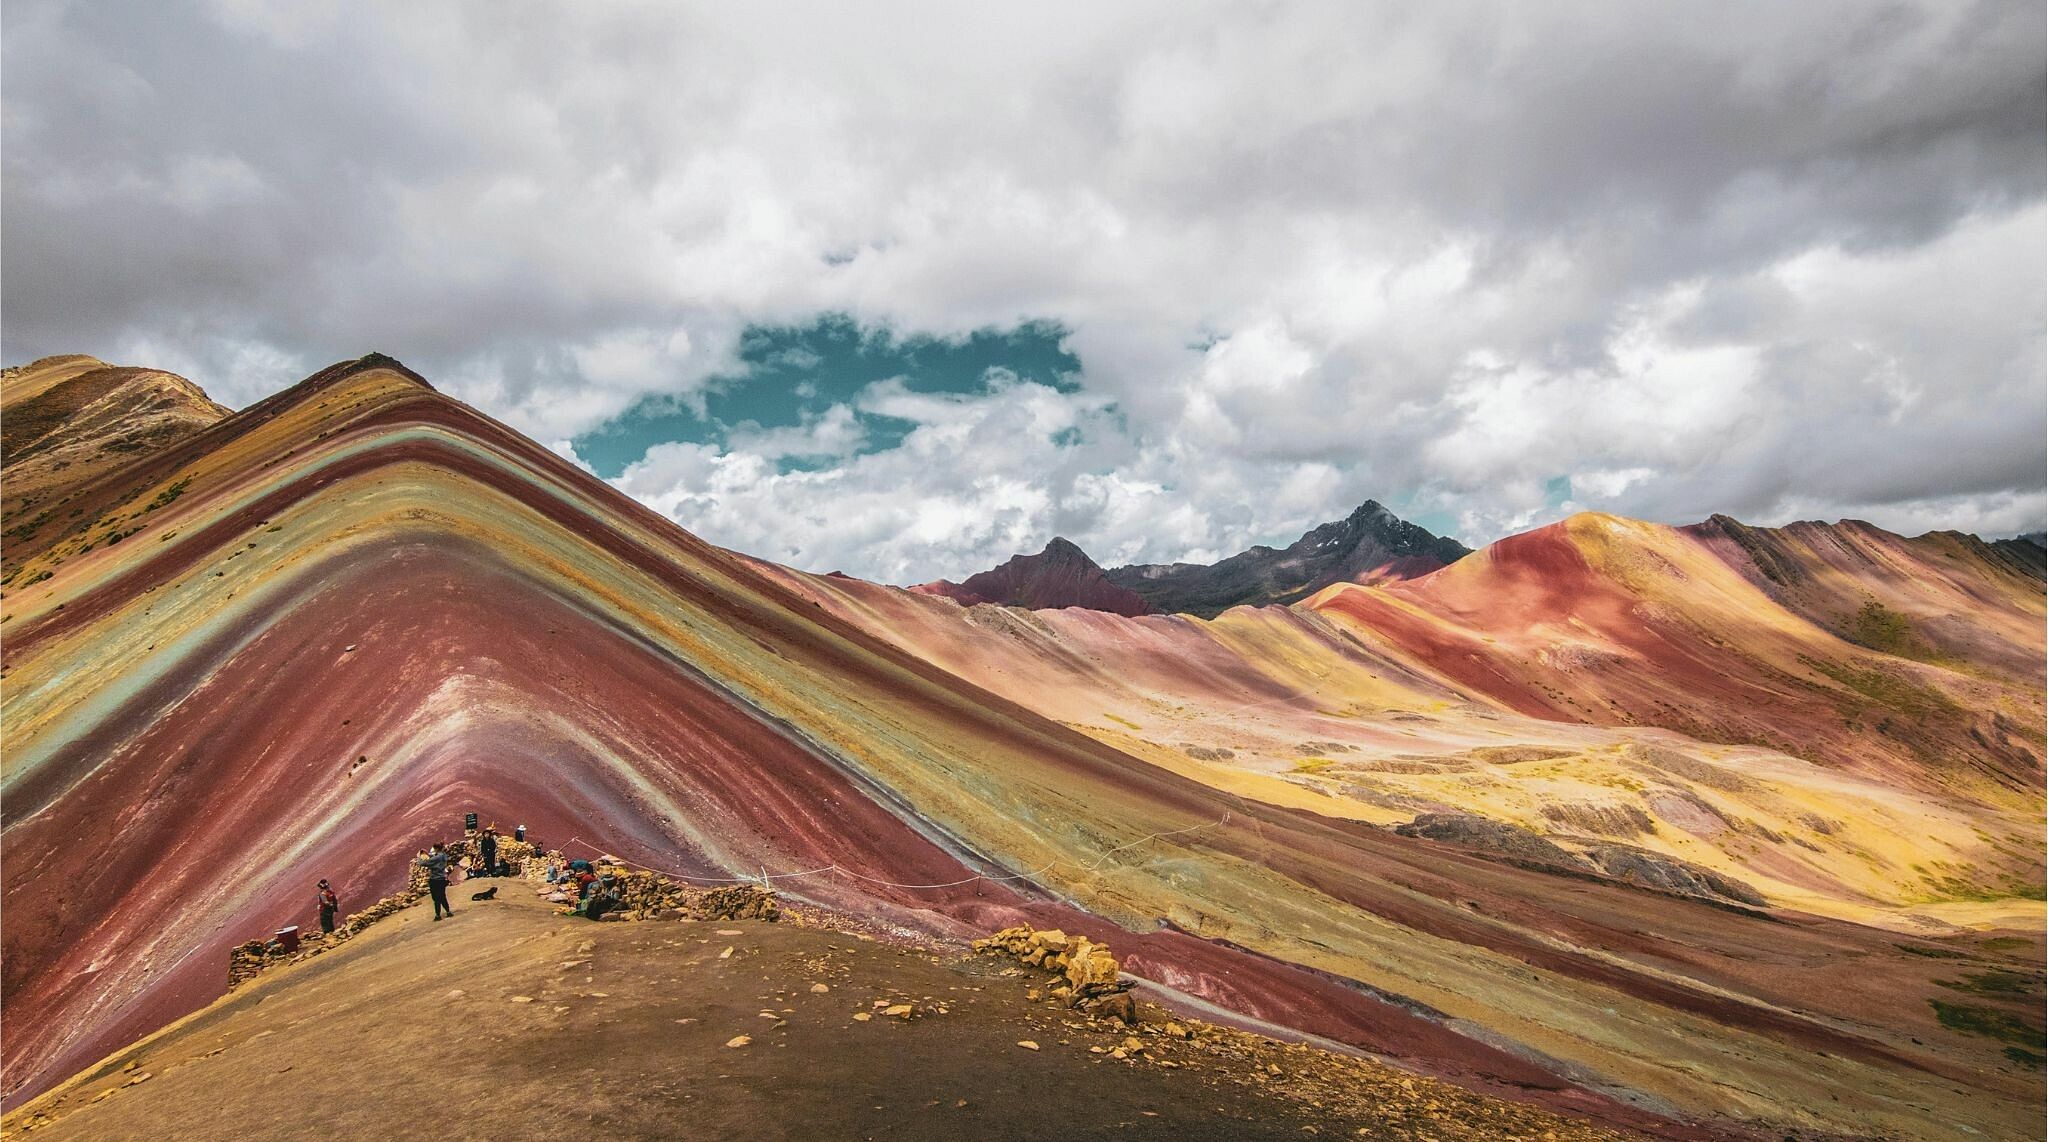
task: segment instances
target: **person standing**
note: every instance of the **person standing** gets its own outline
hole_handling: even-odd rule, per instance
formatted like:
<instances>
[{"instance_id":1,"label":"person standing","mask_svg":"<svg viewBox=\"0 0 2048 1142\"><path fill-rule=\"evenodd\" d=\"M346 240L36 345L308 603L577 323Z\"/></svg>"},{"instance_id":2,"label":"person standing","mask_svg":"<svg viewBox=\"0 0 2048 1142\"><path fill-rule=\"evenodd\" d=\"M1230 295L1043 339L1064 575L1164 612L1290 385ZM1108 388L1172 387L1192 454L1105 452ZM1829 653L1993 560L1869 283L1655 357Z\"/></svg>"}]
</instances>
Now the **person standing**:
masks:
<instances>
[{"instance_id":1,"label":"person standing","mask_svg":"<svg viewBox=\"0 0 2048 1142\"><path fill-rule=\"evenodd\" d=\"M497 876L497 859L498 837L494 824L484 829L479 839L482 874L488 876Z\"/></svg>"},{"instance_id":2,"label":"person standing","mask_svg":"<svg viewBox=\"0 0 2048 1142\"><path fill-rule=\"evenodd\" d=\"M453 916L447 897L448 875L450 856L444 843L434 842L430 851L418 858L416 863L427 869L429 891L433 901L435 922L442 919L444 915Z\"/></svg>"},{"instance_id":3,"label":"person standing","mask_svg":"<svg viewBox=\"0 0 2048 1142\"><path fill-rule=\"evenodd\" d=\"M335 929L335 919L338 909L338 898L327 879L323 878L318 882L317 899L319 914L319 921L323 934L332 935Z\"/></svg>"}]
</instances>

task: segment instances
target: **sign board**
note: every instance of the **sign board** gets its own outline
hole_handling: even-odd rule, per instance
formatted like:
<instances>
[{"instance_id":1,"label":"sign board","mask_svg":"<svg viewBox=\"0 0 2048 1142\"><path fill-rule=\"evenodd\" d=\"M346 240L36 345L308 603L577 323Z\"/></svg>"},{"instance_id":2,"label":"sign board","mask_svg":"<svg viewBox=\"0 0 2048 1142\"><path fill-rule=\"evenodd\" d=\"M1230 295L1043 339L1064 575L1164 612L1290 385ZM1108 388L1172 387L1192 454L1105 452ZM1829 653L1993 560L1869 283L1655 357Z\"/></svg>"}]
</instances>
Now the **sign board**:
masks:
<instances>
[{"instance_id":1,"label":"sign board","mask_svg":"<svg viewBox=\"0 0 2048 1142\"><path fill-rule=\"evenodd\" d=\"M465 830L473 832L477 830L479 826L479 815L475 812L470 812L465 814L464 823Z\"/></svg>"}]
</instances>

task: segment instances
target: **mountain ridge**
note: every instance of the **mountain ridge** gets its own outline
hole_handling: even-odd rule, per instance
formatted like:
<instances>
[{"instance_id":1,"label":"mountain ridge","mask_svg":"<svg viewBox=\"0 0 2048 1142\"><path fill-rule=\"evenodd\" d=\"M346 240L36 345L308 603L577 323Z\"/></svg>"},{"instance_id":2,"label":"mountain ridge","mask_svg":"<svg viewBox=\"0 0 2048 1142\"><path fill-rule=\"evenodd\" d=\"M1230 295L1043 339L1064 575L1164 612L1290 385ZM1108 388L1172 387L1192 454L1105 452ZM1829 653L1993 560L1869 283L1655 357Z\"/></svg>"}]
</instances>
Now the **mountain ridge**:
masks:
<instances>
[{"instance_id":1,"label":"mountain ridge","mask_svg":"<svg viewBox=\"0 0 2048 1142\"><path fill-rule=\"evenodd\" d=\"M228 409L211 400L199 386L182 377L159 370L114 366L84 354L45 358L0 372L0 446L8 477L0 495L0 515L8 516L14 529L8 540L22 541L26 517L52 514L72 493L132 461L182 441L231 414Z\"/></svg>"},{"instance_id":2,"label":"mountain ridge","mask_svg":"<svg viewBox=\"0 0 2048 1142\"><path fill-rule=\"evenodd\" d=\"M1129 565L1108 570L1110 581L1136 592L1159 610L1213 617L1235 605L1293 604L1336 582L1383 582L1414 578L1446 566L1471 553L1469 548L1453 539L1438 536L1395 515L1377 501L1369 499L1344 518L1314 527L1283 550L1258 545L1212 564Z\"/></svg>"},{"instance_id":3,"label":"mountain ridge","mask_svg":"<svg viewBox=\"0 0 2048 1142\"><path fill-rule=\"evenodd\" d=\"M788 898L940 942L1023 922L1106 939L1147 986L1520 1098L1661 1132L1797 1122L1838 1132L1911 1134L1954 1121L1997 1137L2038 1120L2038 1083L1989 1042L1939 1022L1960 957L1985 970L2033 971L2041 948L2026 923L2041 858L2021 840L2039 794L1959 766L1924 791L1925 758L2003 713L2020 729L2041 698L1983 654L2006 653L2041 609L2038 587L1962 568L1936 592L1972 613L1955 668L1844 642L1770 598L1697 536L1600 516L1493 546L1434 575L1373 587L1334 583L1302 606L1233 609L1211 622L980 607L764 564L711 545L519 434L390 366L346 361L83 489L76 520L37 539L0 603L9 748L3 767L4 1002L43 1016L0 1041L12 1100L213 997L231 945L305 916L309 876L331 876L359 900L379 895L418 845L473 811L693 877L768 877ZM1577 851L1621 852L1648 883L1696 868L1752 886L1764 907L1738 907L1515 863L1516 835L1461 827L1450 841L1394 831L1424 813L1461 808ZM1725 697L1705 687L1629 688L1637 675L1671 672L1681 682L1747 662L1739 680L1791 746L1878 750L1875 762L1688 736ZM1878 541L1840 575L1947 556ZM1969 997L2001 1017L2033 1019L2019 999ZM1825 580L1819 547L1783 553Z\"/></svg>"},{"instance_id":4,"label":"mountain ridge","mask_svg":"<svg viewBox=\"0 0 2048 1142\"><path fill-rule=\"evenodd\" d=\"M1285 549L1257 545L1212 564L1175 563L1127 565L1105 570L1074 543L1057 536L1037 555L1020 555L956 584L942 579L909 589L950 598L968 605L988 603L1032 609L1082 608L1130 616L1152 613L1181 613L1209 619L1235 606L1295 603L1336 582L1387 582L1424 575L1467 555L1471 549L1399 518L1375 500L1368 500L1342 519L1313 527Z\"/></svg>"}]
</instances>

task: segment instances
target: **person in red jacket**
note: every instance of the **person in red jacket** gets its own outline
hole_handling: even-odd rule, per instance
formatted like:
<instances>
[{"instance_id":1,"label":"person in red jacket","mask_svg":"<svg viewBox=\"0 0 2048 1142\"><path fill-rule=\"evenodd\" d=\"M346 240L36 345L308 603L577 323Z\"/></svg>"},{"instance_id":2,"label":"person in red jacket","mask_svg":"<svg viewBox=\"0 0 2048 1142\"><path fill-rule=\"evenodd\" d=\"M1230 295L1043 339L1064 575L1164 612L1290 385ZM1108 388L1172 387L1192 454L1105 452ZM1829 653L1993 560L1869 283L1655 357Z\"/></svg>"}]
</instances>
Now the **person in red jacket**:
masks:
<instances>
[{"instance_id":1,"label":"person in red jacket","mask_svg":"<svg viewBox=\"0 0 2048 1142\"><path fill-rule=\"evenodd\" d=\"M335 928L335 919L338 909L338 898L327 879L322 878L319 882L316 898L319 910L319 922L323 933L331 935Z\"/></svg>"}]
</instances>

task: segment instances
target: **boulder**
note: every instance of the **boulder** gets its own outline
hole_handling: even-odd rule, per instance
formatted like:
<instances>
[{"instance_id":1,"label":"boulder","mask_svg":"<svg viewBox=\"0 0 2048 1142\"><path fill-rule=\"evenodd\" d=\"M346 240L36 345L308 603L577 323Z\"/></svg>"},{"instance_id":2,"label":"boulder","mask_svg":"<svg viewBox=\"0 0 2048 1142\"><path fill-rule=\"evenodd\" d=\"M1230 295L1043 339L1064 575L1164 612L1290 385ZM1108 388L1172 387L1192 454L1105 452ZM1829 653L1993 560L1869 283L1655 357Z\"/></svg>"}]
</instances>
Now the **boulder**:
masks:
<instances>
[{"instance_id":1,"label":"boulder","mask_svg":"<svg viewBox=\"0 0 2048 1142\"><path fill-rule=\"evenodd\" d=\"M1425 813L1393 830L1397 835L1428 839L1478 852L1501 856L1519 862L1585 873L1594 872L1593 862L1563 848L1531 830L1477 815L1456 813Z\"/></svg>"},{"instance_id":2,"label":"boulder","mask_svg":"<svg viewBox=\"0 0 2048 1142\"><path fill-rule=\"evenodd\" d=\"M1008 955L1025 964L1057 975L1066 982L1053 993L1075 1007L1094 1008L1110 998L1126 992L1131 985L1120 978L1120 965L1107 946L1083 936L1071 936L1060 930L1036 930L1020 926L998 932L973 944L976 952ZM1128 1021L1135 1022L1134 1004Z\"/></svg>"},{"instance_id":3,"label":"boulder","mask_svg":"<svg viewBox=\"0 0 2048 1142\"><path fill-rule=\"evenodd\" d=\"M1738 880L1680 859L1624 845L1604 845L1590 851L1589 856L1602 872L1621 880L1666 892L1708 900L1732 902L1754 907L1766 906L1768 901L1752 887Z\"/></svg>"}]
</instances>

